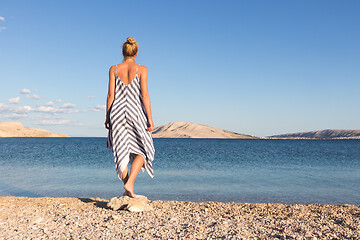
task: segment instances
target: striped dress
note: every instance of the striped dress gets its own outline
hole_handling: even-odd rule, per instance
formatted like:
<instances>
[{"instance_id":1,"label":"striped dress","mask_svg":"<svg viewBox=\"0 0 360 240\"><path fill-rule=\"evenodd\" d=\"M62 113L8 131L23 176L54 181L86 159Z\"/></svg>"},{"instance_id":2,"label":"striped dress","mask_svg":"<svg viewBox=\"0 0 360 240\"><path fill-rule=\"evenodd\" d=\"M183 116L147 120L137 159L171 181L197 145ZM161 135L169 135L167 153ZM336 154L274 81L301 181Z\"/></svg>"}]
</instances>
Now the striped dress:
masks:
<instances>
[{"instance_id":1,"label":"striped dress","mask_svg":"<svg viewBox=\"0 0 360 240\"><path fill-rule=\"evenodd\" d=\"M147 114L143 103L140 86L140 80L138 76L138 66L136 70L136 74L133 80L127 85L121 81L117 73L117 64L116 66L115 89L115 97L110 110L110 127L107 139L107 148L113 152L114 156L114 160L118 178L122 181L122 172L125 170L128 163L132 163L136 155L139 154L143 156L145 160L141 170L144 172L146 170L152 179L154 177L152 163L155 151L153 144L152 134L147 130Z\"/></svg>"}]
</instances>

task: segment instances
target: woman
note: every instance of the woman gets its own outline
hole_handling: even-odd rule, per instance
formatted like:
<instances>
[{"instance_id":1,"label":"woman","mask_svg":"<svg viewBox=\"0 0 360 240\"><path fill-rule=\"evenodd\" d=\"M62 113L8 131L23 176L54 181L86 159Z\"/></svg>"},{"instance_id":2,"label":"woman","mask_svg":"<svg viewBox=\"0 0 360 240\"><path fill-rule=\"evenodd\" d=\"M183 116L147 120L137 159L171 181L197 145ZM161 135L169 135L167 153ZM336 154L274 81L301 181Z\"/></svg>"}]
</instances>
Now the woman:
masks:
<instances>
[{"instance_id":1,"label":"woman","mask_svg":"<svg viewBox=\"0 0 360 240\"><path fill-rule=\"evenodd\" d=\"M108 133L107 146L114 154L114 160L118 177L124 182L124 196L128 196L134 198L138 196L134 192L134 182L141 168L144 173L145 168L152 179L153 177L152 163L155 151L151 134L154 128L151 112L151 106L147 83L147 67L135 64L135 60L138 50L138 44L132 37L128 37L126 42L123 45L123 54L124 58L122 63L112 66L109 71L109 85L107 99L107 108L105 126L109 131ZM128 172L128 164L131 164L130 175Z\"/></svg>"}]
</instances>

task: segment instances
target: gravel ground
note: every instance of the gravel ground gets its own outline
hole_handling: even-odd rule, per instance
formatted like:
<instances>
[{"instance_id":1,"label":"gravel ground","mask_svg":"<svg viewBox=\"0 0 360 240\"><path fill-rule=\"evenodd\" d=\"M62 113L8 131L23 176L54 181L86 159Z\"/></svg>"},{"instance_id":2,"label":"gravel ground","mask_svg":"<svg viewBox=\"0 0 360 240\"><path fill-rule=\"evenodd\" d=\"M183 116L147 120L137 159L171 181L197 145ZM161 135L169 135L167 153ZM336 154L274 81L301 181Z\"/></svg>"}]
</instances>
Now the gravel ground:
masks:
<instances>
[{"instance_id":1,"label":"gravel ground","mask_svg":"<svg viewBox=\"0 0 360 240\"><path fill-rule=\"evenodd\" d=\"M48 198L0 197L0 239L360 239L360 206L348 205L335 205L313 204L304 205L296 204L288 205L282 204L268 203L237 203L203 202L197 203L185 201L150 201L151 210L142 212L130 212L126 210L113 211L107 208L108 200L96 198Z\"/></svg>"}]
</instances>

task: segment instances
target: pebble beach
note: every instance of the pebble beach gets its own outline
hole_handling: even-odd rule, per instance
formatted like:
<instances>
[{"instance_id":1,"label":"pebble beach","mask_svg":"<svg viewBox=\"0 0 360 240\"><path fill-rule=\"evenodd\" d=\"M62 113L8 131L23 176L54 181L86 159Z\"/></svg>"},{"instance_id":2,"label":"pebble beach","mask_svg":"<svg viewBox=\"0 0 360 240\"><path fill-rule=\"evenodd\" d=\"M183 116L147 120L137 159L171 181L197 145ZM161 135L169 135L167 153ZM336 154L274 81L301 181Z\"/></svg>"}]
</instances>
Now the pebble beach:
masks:
<instances>
[{"instance_id":1,"label":"pebble beach","mask_svg":"<svg viewBox=\"0 0 360 240\"><path fill-rule=\"evenodd\" d=\"M141 212L132 212L124 209L115 211L108 207L109 200L97 198L56 198L0 197L0 239L360 239L360 206L351 205L301 204L254 203L216 202L163 201L159 200L149 202L149 209Z\"/></svg>"}]
</instances>

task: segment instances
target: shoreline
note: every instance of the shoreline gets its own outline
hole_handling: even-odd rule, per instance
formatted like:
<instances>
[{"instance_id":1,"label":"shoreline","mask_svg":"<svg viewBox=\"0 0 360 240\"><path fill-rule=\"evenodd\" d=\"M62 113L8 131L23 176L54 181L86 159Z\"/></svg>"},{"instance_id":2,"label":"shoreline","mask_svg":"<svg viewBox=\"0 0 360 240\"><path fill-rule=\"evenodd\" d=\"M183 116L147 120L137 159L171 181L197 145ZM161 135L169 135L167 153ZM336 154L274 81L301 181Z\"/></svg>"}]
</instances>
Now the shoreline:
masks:
<instances>
[{"instance_id":1,"label":"shoreline","mask_svg":"<svg viewBox=\"0 0 360 240\"><path fill-rule=\"evenodd\" d=\"M211 201L198 202L182 201L166 201L158 200L150 201L151 210L142 212L130 212L126 210L112 210L107 207L109 200L98 198L42 197L36 198L7 196L0 198L0 239L46 238L57 239L118 239L122 238L149 239L165 239L169 238L192 239L222 238L245 239L328 239L332 238L343 239L360 239L360 205L343 204L339 205L321 204L308 204L256 203L215 202Z\"/></svg>"}]
</instances>

